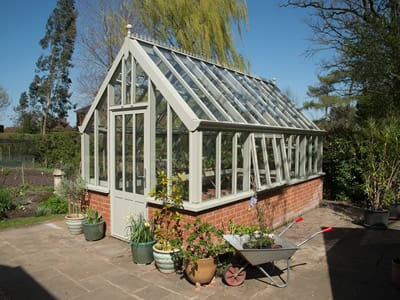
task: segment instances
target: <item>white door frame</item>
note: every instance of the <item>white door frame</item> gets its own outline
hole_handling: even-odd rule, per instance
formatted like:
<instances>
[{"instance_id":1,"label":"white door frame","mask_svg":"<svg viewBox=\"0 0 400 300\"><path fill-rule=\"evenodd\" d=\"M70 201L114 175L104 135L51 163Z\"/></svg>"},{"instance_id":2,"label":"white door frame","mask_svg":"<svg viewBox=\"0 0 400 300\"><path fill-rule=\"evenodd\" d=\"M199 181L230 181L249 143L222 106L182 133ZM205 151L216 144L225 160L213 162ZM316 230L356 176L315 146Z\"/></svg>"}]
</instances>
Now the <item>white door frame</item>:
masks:
<instances>
[{"instance_id":1,"label":"white door frame","mask_svg":"<svg viewBox=\"0 0 400 300\"><path fill-rule=\"evenodd\" d=\"M110 172L111 176L110 197L110 212L111 226L110 231L112 236L123 240L127 240L126 233L126 225L127 227L126 217L130 215L137 215L141 212L146 218L148 217L147 204L147 197L149 190L149 166L150 160L149 155L150 143L149 120L149 109L142 109L123 111L112 111L110 115L111 122L110 139ZM125 137L126 135L125 118L132 117L133 126L132 135L132 149L121 148L122 152L121 163L118 164L121 169L125 171L117 188L116 175L117 164L116 161L116 116L122 117L121 140L122 144L126 145ZM137 142L136 137L137 130L135 125L136 121L142 115L143 117L143 158L139 158L139 163L143 162L143 167L136 165L136 146ZM130 155L132 156L131 176L127 176L129 159L125 159ZM144 174L135 174L142 172Z\"/></svg>"}]
</instances>

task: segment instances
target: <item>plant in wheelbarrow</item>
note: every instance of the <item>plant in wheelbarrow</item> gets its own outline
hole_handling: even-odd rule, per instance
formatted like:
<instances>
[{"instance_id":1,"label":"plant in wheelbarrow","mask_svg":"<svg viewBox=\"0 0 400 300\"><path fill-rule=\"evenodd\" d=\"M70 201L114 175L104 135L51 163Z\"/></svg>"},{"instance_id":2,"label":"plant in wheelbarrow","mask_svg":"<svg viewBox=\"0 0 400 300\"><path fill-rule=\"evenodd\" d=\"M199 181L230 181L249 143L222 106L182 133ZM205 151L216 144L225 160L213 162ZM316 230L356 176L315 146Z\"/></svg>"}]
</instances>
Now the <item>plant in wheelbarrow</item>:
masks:
<instances>
[{"instance_id":1,"label":"plant in wheelbarrow","mask_svg":"<svg viewBox=\"0 0 400 300\"><path fill-rule=\"evenodd\" d=\"M183 258L185 266L185 273L189 281L195 284L197 289L203 284L213 283L214 277L217 267L217 256L228 251L229 251L229 245L223 238L224 231L207 222L203 222L198 217L193 224L186 224L185 229L188 235L185 241L181 256Z\"/></svg>"},{"instance_id":2,"label":"plant in wheelbarrow","mask_svg":"<svg viewBox=\"0 0 400 300\"><path fill-rule=\"evenodd\" d=\"M235 248L237 261L234 261L226 267L223 277L225 283L231 286L237 286L242 284L246 277L246 267L250 265L258 268L268 279L268 283L278 287L286 287L289 282L290 276L290 261L292 256L299 248L299 247L319 234L330 231L333 227L329 227L315 233L302 242L296 245L282 238L282 235L293 225L299 221L299 219L297 219L291 223L279 234L274 236L274 242L282 246L278 248L269 247L271 248L251 247L245 248L244 245L250 240L248 234L243 239L241 235L237 234L224 235L224 239L228 241L231 246ZM273 262L282 261L286 261L286 280L281 275L278 281L271 276L266 269L262 266L270 262L274 266L274 270L279 270Z\"/></svg>"}]
</instances>

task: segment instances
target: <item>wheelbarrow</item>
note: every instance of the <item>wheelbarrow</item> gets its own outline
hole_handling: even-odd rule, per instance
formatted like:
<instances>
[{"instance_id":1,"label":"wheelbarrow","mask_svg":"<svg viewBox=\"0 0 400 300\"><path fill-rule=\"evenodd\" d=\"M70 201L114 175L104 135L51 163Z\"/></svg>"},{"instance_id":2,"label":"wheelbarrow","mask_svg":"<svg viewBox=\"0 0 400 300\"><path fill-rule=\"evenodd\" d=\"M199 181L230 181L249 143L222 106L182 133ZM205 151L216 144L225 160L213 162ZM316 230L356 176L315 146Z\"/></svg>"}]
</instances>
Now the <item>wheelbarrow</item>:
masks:
<instances>
[{"instance_id":1,"label":"wheelbarrow","mask_svg":"<svg viewBox=\"0 0 400 300\"><path fill-rule=\"evenodd\" d=\"M236 251L243 258L241 263L230 263L225 269L223 273L223 278L226 284L233 286L238 286L242 284L246 277L246 267L250 265L256 267L270 280L270 284L282 288L288 285L290 278L290 260L294 253L305 243L312 239L319 234L332 230L332 227L326 228L313 234L297 245L282 238L282 235L295 224L303 220L301 217L292 222L281 232L277 235L270 234L270 237L274 239L274 244L271 248L263 249L246 249L246 245L252 237L249 235L239 235L235 234L225 235L223 237ZM286 260L287 265L286 272L286 280L279 276L282 282L283 283L278 282L261 266L268 263L272 263L278 260ZM240 266L242 262L244 262L244 266Z\"/></svg>"}]
</instances>

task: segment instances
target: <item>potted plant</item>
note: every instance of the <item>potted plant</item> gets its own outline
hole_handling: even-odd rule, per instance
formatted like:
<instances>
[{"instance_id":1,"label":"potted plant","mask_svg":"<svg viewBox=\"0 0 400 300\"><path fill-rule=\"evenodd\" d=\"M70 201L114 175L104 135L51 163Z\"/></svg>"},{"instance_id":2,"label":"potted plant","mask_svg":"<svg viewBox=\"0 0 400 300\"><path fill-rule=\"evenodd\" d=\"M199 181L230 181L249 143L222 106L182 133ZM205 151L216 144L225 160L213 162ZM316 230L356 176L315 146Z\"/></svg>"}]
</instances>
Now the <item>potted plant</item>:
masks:
<instances>
[{"instance_id":1,"label":"potted plant","mask_svg":"<svg viewBox=\"0 0 400 300\"><path fill-rule=\"evenodd\" d=\"M99 213L97 209L92 207L88 207L86 210L85 218L82 223L83 231L86 240L89 241L94 241L99 240L103 238L105 234L105 228L104 226L105 224L101 214Z\"/></svg>"},{"instance_id":2,"label":"potted plant","mask_svg":"<svg viewBox=\"0 0 400 300\"><path fill-rule=\"evenodd\" d=\"M81 234L83 231L82 222L85 217L82 211L81 203L85 193L86 189L86 185L84 180L80 177L76 177L75 179L70 179L64 178L58 188L57 193L68 200L68 213L65 217L65 221L69 230L71 234Z\"/></svg>"},{"instance_id":3,"label":"potted plant","mask_svg":"<svg viewBox=\"0 0 400 300\"><path fill-rule=\"evenodd\" d=\"M149 195L157 201L161 202L162 206L159 210L155 210L154 215L154 235L157 241L153 248L154 259L157 267L162 273L171 273L176 271L180 264L179 254L182 243L182 230L180 222L181 222L184 216L179 212L183 207L183 200L186 192L185 189L185 176L183 173L179 173L170 179L168 179L164 171L158 172L157 185L150 191Z\"/></svg>"},{"instance_id":4,"label":"potted plant","mask_svg":"<svg viewBox=\"0 0 400 300\"><path fill-rule=\"evenodd\" d=\"M137 216L131 215L127 217L128 224L127 228L128 234L128 238L130 243L132 255L133 262L137 264L150 264L154 259L153 252L152 248L156 241L153 234L153 227L151 223L147 220L145 218L142 213Z\"/></svg>"},{"instance_id":5,"label":"potted plant","mask_svg":"<svg viewBox=\"0 0 400 300\"><path fill-rule=\"evenodd\" d=\"M369 119L363 132L363 136L358 143L361 156L361 169L363 173L366 197L365 225L369 227L383 228L387 228L389 213L387 209L394 197L393 189L400 173L400 121L395 118L388 118L378 121Z\"/></svg>"},{"instance_id":6,"label":"potted plant","mask_svg":"<svg viewBox=\"0 0 400 300\"><path fill-rule=\"evenodd\" d=\"M197 286L210 282L214 277L217 267L217 256L228 251L229 249L229 245L223 238L224 231L207 222L203 222L199 219L196 219L194 223L185 225L185 230L188 234L184 244L184 247L180 255L184 259L185 267L185 273L188 279Z\"/></svg>"}]
</instances>

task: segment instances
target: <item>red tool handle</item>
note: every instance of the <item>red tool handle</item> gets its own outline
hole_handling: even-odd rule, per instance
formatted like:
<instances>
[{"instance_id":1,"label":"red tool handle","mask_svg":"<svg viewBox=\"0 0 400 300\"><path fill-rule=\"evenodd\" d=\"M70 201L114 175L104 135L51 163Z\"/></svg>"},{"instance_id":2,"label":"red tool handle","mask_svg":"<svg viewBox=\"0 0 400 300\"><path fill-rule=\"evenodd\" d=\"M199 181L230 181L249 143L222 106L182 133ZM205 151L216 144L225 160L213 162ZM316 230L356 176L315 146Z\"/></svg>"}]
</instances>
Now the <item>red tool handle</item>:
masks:
<instances>
[{"instance_id":1,"label":"red tool handle","mask_svg":"<svg viewBox=\"0 0 400 300\"><path fill-rule=\"evenodd\" d=\"M300 217L295 220L296 223L300 222L304 220L302 217Z\"/></svg>"},{"instance_id":2,"label":"red tool handle","mask_svg":"<svg viewBox=\"0 0 400 300\"><path fill-rule=\"evenodd\" d=\"M332 230L334 228L332 227L328 227L324 229L320 232L324 233Z\"/></svg>"}]
</instances>

